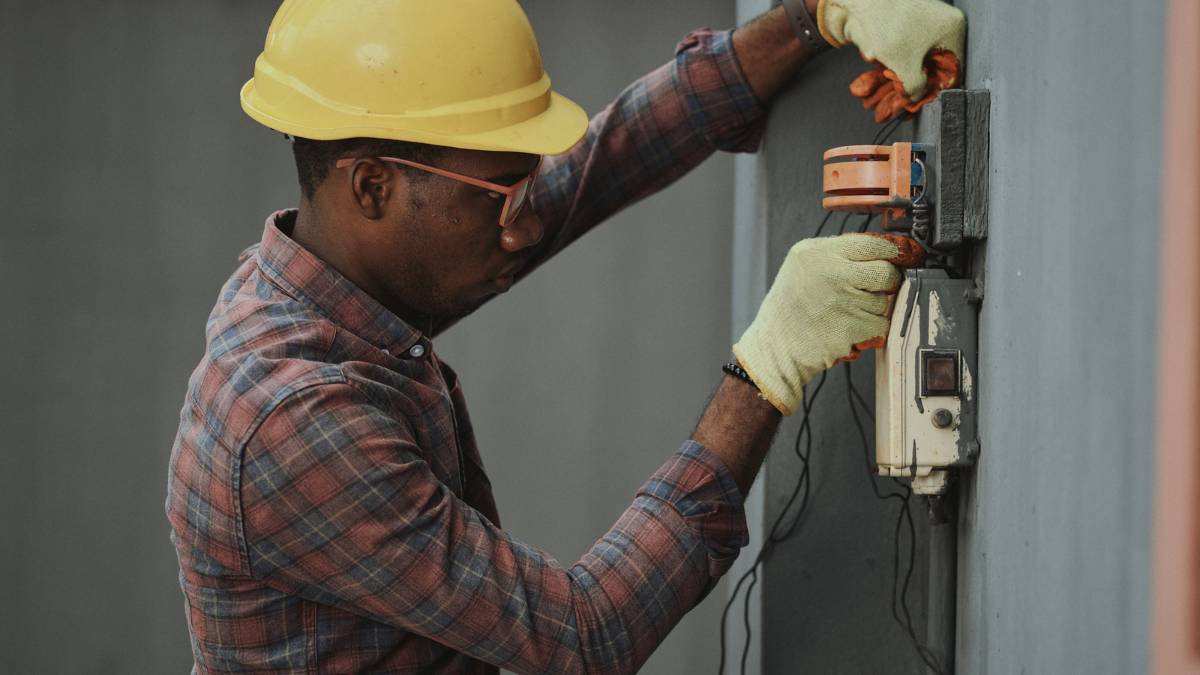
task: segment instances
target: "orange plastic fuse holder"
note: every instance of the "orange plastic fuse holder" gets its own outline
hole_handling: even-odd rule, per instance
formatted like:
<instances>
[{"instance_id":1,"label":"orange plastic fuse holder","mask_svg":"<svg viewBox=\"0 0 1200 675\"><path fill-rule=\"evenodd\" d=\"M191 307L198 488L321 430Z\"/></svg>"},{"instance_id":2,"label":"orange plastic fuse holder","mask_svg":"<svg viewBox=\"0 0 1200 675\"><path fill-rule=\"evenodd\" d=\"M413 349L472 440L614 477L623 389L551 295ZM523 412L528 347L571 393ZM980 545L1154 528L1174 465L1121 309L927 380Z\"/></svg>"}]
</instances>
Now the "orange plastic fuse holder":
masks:
<instances>
[{"instance_id":1,"label":"orange plastic fuse holder","mask_svg":"<svg viewBox=\"0 0 1200 675\"><path fill-rule=\"evenodd\" d=\"M882 214L883 228L893 230L910 230L913 205L924 199L926 176L924 159L928 147L924 144L898 142L891 145L863 145L845 146L829 149L824 154L823 190L825 194L822 207L831 211Z\"/></svg>"}]
</instances>

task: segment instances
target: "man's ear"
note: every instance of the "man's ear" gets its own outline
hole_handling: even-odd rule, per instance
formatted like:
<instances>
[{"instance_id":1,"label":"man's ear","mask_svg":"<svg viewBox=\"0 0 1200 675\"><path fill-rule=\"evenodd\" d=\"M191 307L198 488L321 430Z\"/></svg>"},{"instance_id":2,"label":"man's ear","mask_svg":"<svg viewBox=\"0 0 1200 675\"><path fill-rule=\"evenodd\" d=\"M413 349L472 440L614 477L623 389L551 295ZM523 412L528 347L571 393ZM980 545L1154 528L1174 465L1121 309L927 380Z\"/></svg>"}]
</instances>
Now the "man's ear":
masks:
<instances>
[{"instance_id":1,"label":"man's ear","mask_svg":"<svg viewBox=\"0 0 1200 675\"><path fill-rule=\"evenodd\" d=\"M401 193L407 190L407 182L394 180L396 176L395 168L389 164L374 158L365 158L353 164L348 172L349 187L355 203L357 204L363 217L372 220L379 220L385 215L389 201L405 197Z\"/></svg>"}]
</instances>

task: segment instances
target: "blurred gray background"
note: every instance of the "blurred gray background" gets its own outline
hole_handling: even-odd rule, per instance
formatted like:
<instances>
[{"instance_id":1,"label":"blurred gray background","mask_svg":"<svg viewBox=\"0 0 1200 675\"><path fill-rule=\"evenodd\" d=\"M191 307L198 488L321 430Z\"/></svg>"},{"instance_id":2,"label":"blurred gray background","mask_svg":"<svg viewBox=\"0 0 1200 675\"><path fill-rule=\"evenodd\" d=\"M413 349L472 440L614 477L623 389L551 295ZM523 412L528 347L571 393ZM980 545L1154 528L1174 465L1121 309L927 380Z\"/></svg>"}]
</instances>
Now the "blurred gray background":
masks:
<instances>
[{"instance_id":1,"label":"blurred gray background","mask_svg":"<svg viewBox=\"0 0 1200 675\"><path fill-rule=\"evenodd\" d=\"M249 76L277 3L268 1L42 3L5 1L0 4L0 300L5 316L0 348L9 357L0 393L3 427L0 443L0 673L185 673L191 664L176 564L163 511L167 462L187 377L202 354L204 321L240 250L258 240L268 212L298 202L290 150L281 136L255 124L239 110L237 90ZM717 156L673 188L624 212L437 341L439 351L460 372L505 525L516 535L570 564L612 523L641 483L690 433L729 349L732 160ZM659 3L524 0L556 88L596 113L630 81L671 58L677 40L696 26L731 27L735 4L722 0ZM644 670L651 673L715 672L720 589L678 627Z\"/></svg>"},{"instance_id":2,"label":"blurred gray background","mask_svg":"<svg viewBox=\"0 0 1200 675\"><path fill-rule=\"evenodd\" d=\"M259 239L266 214L298 200L286 141L242 115L236 93L251 71L276 2L42 3L0 0L0 350L8 356L0 398L0 673L185 673L190 662L176 563L163 510L167 461L187 377L202 353L203 322L239 251ZM981 458L964 473L958 549L957 668L961 673L1144 673L1147 652L1150 514L1157 283L1163 3L1006 0L961 0L971 27L966 84L992 90L991 226L980 328ZM876 128L844 88L863 65L852 49L824 56L778 101L759 156L716 157L665 193L630 208L437 341L462 378L505 524L516 535L570 564L613 522L643 480L690 432L727 355L732 331L747 325L788 244L812 233L818 210L820 152L837 144L866 142ZM888 611L891 512L871 500L845 407L845 375L837 372L814 414L813 508L794 536L765 565L750 605L749 673L922 673ZM664 2L524 0L557 88L595 113L629 81L669 59L678 38L697 26L727 27L762 10L770 0ZM653 674L716 672L721 588L682 622L644 669ZM750 501L752 528L779 512L799 474L789 446L799 423L791 419ZM913 594L918 626L928 619L921 600L930 580L917 573ZM870 387L869 359L854 367L859 386ZM743 634L729 636L740 657Z\"/></svg>"}]
</instances>

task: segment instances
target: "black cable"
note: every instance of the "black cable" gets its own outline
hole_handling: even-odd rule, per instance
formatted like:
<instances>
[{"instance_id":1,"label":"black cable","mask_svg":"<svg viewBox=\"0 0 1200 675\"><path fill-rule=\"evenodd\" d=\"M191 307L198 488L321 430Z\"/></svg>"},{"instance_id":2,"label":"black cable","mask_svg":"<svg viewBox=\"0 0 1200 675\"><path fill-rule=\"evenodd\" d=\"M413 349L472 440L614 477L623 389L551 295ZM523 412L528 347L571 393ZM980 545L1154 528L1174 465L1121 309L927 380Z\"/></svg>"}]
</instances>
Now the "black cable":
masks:
<instances>
[{"instance_id":1,"label":"black cable","mask_svg":"<svg viewBox=\"0 0 1200 675\"><path fill-rule=\"evenodd\" d=\"M743 624L746 632L739 664L740 672L744 675L752 638L752 629L750 621L750 601L753 589L758 583L758 568L769 557L775 546L792 535L806 510L811 489L811 467L810 462L813 437L810 414L816 398L827 379L828 371L824 371L810 395L806 386L802 391L802 420L793 445L793 452L801 462L802 468L791 494L772 525L752 564L738 579L722 611L720 638L719 675L725 675L726 627L729 613L747 579L751 581L746 588L743 603ZM879 144L888 138L908 116L895 118L883 126L872 140L872 144ZM858 396L850 380L847 362L847 372L853 416L866 449L866 436L853 404L853 397ZM906 592L915 561L915 529L909 516L909 521L912 531L909 569L904 586ZM792 506L801 495L799 506L790 524L782 534L778 532ZM833 213L828 210L811 236L819 238ZM874 217L868 214L858 228L859 233L866 231ZM901 498L899 494L881 495L872 479L872 488L880 499ZM898 582L899 573L898 560L898 542L894 558L894 582ZM851 214L847 213L840 223L839 234L844 233ZM911 629L911 617L908 623L910 634L920 653L922 648ZM893 590L893 616L900 621ZM907 498L905 497L902 513L907 512ZM870 471L870 457L867 449L867 466ZM908 607L903 603L905 613Z\"/></svg>"},{"instance_id":2,"label":"black cable","mask_svg":"<svg viewBox=\"0 0 1200 675\"><path fill-rule=\"evenodd\" d=\"M853 383L850 363L843 364L848 386L847 389L849 409L854 425L858 432L863 450L866 471L872 479L869 483L876 498L883 500L894 498L903 500L902 494L896 493L889 493L885 494L880 491L877 483L874 479L875 474L870 455L870 445L868 441L864 426L859 416L855 400L856 396L861 402L861 396Z\"/></svg>"},{"instance_id":3,"label":"black cable","mask_svg":"<svg viewBox=\"0 0 1200 675\"><path fill-rule=\"evenodd\" d=\"M844 371L847 382L847 400L850 413L862 444L866 471L873 494L877 499L884 501L895 499L901 502L901 519L908 508L909 489L901 483L896 484L901 488L901 492L882 493L875 479L876 474L870 456L870 448L864 426L859 416L856 403L864 402L853 381L850 363L844 363ZM899 558L899 531L900 521L898 521L893 543L893 585L891 595L891 608L892 616L899 625L907 630L911 624L911 618L907 622L901 618L900 612L901 606L906 616L910 616L907 609L906 592L899 592L900 603L897 602L898 596L900 571Z\"/></svg>"},{"instance_id":4,"label":"black cable","mask_svg":"<svg viewBox=\"0 0 1200 675\"><path fill-rule=\"evenodd\" d=\"M754 587L757 583L758 579L757 567L752 570L751 583L746 587L745 599L743 609L743 620L744 626L747 636L751 635L752 629L750 622L750 598ZM744 642L740 662L739 673L744 674L746 670L746 665L751 644L751 640L747 638Z\"/></svg>"},{"instance_id":5,"label":"black cable","mask_svg":"<svg viewBox=\"0 0 1200 675\"><path fill-rule=\"evenodd\" d=\"M797 484L768 535L768 542L772 544L778 543L790 537L798 523L807 505L811 474L810 460L813 440L812 426L810 414L816 399L827 379L827 374L823 371L811 395L805 394L802 407L803 414L800 427L793 445L793 452L803 465ZM789 508L801 492L803 486L803 497L796 515L785 532L779 534L777 530ZM804 441L804 449L801 450L801 441Z\"/></svg>"},{"instance_id":6,"label":"black cable","mask_svg":"<svg viewBox=\"0 0 1200 675\"><path fill-rule=\"evenodd\" d=\"M844 368L847 384L847 401L851 415L863 446L863 453L870 485L876 498L882 500L895 499L901 502L894 533L893 552L893 563L892 614L897 623L905 630L917 654L932 671L940 675L944 672L938 660L931 650L918 639L907 602L908 592L915 569L916 531L911 508L911 489L896 479L891 480L900 488L900 492L880 493L870 456L870 445L858 411L859 405L868 418L874 419L871 407L853 382L851 364L845 363ZM908 561L903 583L900 582L901 528L907 522L909 535ZM859 232L867 231L874 217L867 216L859 227Z\"/></svg>"},{"instance_id":7,"label":"black cable","mask_svg":"<svg viewBox=\"0 0 1200 675\"><path fill-rule=\"evenodd\" d=\"M827 379L827 373L822 373L811 393L808 386L803 389L801 411L803 417L792 449L802 463L802 469L791 494L775 520L749 569L740 576L723 609L721 620L719 673L723 675L726 651L726 625L729 612L736 601L743 584L748 579L753 579L746 592L743 616L747 632L742 652L741 668L744 673L751 637L749 618L749 607L750 591L757 582L757 570L773 550L775 545L790 536L807 507L811 473L809 462L812 444L812 431L810 414L817 397ZM801 494L804 494L796 513L786 530L781 535L778 530L787 517L792 506Z\"/></svg>"},{"instance_id":8,"label":"black cable","mask_svg":"<svg viewBox=\"0 0 1200 675\"><path fill-rule=\"evenodd\" d=\"M872 469L869 445L864 427L859 417L857 408L860 403L867 410L866 402L853 384L851 363L844 363L844 371L847 382L847 400L852 418L862 443L869 481L875 496L882 501L897 499L901 504L894 532L893 559L892 616L906 632L917 654L928 667L939 675L943 673L940 663L930 649L920 641L916 634L907 600L908 592L915 569L916 533L911 510L911 489L893 478L902 491L898 493L881 493L875 480L875 473ZM904 575L904 582L900 584L901 527L907 521L909 534L909 547L907 569Z\"/></svg>"},{"instance_id":9,"label":"black cable","mask_svg":"<svg viewBox=\"0 0 1200 675\"><path fill-rule=\"evenodd\" d=\"M844 234L846 230L847 224L853 212L847 212L844 217L843 217L839 227L839 235Z\"/></svg>"},{"instance_id":10,"label":"black cable","mask_svg":"<svg viewBox=\"0 0 1200 675\"><path fill-rule=\"evenodd\" d=\"M911 119L912 115L904 114L895 118L884 125L872 140L873 145L881 144L885 140L889 138L903 122Z\"/></svg>"},{"instance_id":11,"label":"black cable","mask_svg":"<svg viewBox=\"0 0 1200 675\"><path fill-rule=\"evenodd\" d=\"M827 211L825 215L814 232L812 236L817 237L821 236L823 230L826 224L834 213L833 211Z\"/></svg>"},{"instance_id":12,"label":"black cable","mask_svg":"<svg viewBox=\"0 0 1200 675\"><path fill-rule=\"evenodd\" d=\"M863 221L860 225L858 229L858 233L863 233L867 231L873 219L874 215L870 215L865 217Z\"/></svg>"}]
</instances>

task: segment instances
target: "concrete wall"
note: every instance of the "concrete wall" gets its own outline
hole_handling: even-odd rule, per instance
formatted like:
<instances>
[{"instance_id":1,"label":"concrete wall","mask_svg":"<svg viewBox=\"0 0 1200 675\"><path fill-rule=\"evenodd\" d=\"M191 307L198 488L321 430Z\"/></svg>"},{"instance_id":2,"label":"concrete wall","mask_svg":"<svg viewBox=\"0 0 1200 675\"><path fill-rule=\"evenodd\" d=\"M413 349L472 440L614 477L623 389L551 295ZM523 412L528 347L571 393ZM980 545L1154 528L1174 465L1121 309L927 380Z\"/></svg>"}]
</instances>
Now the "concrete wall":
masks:
<instances>
[{"instance_id":1,"label":"concrete wall","mask_svg":"<svg viewBox=\"0 0 1200 675\"><path fill-rule=\"evenodd\" d=\"M992 90L991 236L986 251L987 283L981 318L981 461L964 475L959 545L957 673L1135 673L1146 671L1156 273L1163 15L1162 2L960 0L970 22L968 85ZM883 579L891 573L878 557L878 539L890 538L865 489L844 483L854 436L832 399L845 398L838 390L820 394L812 516L765 570L761 672L922 672L892 628ZM769 276L789 243L812 232L818 213L820 148L869 140L874 128L844 92L847 81L862 67L855 55L837 54L809 70L775 107L763 157L752 169L765 189ZM784 444L795 431L794 421L770 456L766 496L767 516L790 490L797 469ZM883 662L885 652L895 652L898 662Z\"/></svg>"},{"instance_id":2,"label":"concrete wall","mask_svg":"<svg viewBox=\"0 0 1200 675\"><path fill-rule=\"evenodd\" d=\"M971 24L969 84L992 89L991 235L986 252L987 284L981 319L981 461L964 495L959 557L960 673L1071 672L1136 674L1146 669L1154 386L1159 183L1161 156L1163 3L1068 0L1051 3L962 0Z\"/></svg>"},{"instance_id":3,"label":"concrete wall","mask_svg":"<svg viewBox=\"0 0 1200 675\"><path fill-rule=\"evenodd\" d=\"M276 2L97 3L0 2L0 262L1 352L7 356L0 396L4 434L0 447L0 671L7 673L184 673L190 663L176 564L163 511L167 459L187 376L201 354L204 320L240 249L257 240L268 211L297 202L290 153L283 139L243 117L235 94L251 70ZM732 161L718 157L665 194L629 210L445 336L438 345L462 376L505 523L515 533L569 563L609 526L650 472L688 435L728 351ZM731 26L734 7L722 0L650 5L628 1L532 0L526 3L556 86L594 112L633 78L669 59L677 39L695 26ZM645 670L656 673L697 672L713 667L720 591L676 630Z\"/></svg>"}]
</instances>

